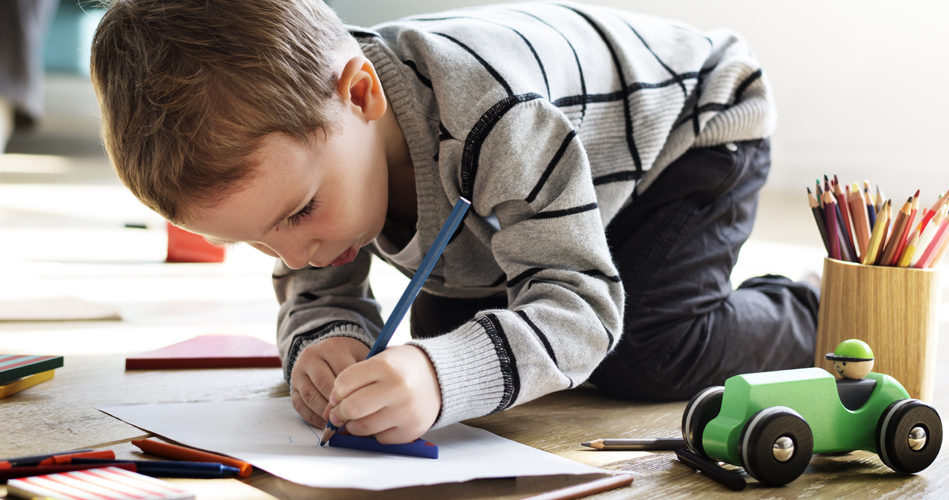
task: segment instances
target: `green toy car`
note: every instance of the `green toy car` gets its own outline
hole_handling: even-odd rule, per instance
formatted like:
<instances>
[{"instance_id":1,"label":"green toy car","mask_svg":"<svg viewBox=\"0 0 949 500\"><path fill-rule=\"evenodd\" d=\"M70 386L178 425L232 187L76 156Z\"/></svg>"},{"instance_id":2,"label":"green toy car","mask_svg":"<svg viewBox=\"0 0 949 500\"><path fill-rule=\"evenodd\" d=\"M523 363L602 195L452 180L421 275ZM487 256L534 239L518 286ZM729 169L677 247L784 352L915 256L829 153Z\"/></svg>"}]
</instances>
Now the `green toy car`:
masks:
<instances>
[{"instance_id":1,"label":"green toy car","mask_svg":"<svg viewBox=\"0 0 949 500\"><path fill-rule=\"evenodd\" d=\"M723 386L710 387L697 394L687 405L682 420L683 436L692 452L710 459L744 467L747 473L761 482L772 485L788 484L802 474L814 453L830 453L863 450L877 453L886 466L903 473L916 473L928 467L935 459L941 447L942 427L939 415L929 404L911 398L900 383L890 376L871 372L861 380L838 379L819 367L747 374L730 377Z\"/></svg>"}]
</instances>

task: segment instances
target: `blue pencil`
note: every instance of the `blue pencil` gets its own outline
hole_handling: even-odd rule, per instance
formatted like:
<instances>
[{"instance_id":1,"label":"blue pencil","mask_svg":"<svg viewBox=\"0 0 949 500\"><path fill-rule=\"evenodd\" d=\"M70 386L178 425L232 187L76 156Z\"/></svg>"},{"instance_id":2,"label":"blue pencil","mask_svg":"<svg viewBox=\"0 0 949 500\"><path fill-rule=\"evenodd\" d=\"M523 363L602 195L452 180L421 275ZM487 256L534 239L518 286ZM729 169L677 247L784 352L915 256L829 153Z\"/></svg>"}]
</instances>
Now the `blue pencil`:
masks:
<instances>
[{"instance_id":1,"label":"blue pencil","mask_svg":"<svg viewBox=\"0 0 949 500\"><path fill-rule=\"evenodd\" d=\"M98 464L109 465L119 463L131 463L136 465L138 473L158 477L193 478L216 478L236 476L240 472L239 468L227 466L219 463L177 461L123 460L72 458L71 464Z\"/></svg>"},{"instance_id":2,"label":"blue pencil","mask_svg":"<svg viewBox=\"0 0 949 500\"><path fill-rule=\"evenodd\" d=\"M415 299L470 206L470 202L464 198L460 197L410 282L397 303L395 308L384 325L366 358L366 360L384 350L399 324ZM322 446L340 429L327 420L326 425L320 444Z\"/></svg>"}]
</instances>

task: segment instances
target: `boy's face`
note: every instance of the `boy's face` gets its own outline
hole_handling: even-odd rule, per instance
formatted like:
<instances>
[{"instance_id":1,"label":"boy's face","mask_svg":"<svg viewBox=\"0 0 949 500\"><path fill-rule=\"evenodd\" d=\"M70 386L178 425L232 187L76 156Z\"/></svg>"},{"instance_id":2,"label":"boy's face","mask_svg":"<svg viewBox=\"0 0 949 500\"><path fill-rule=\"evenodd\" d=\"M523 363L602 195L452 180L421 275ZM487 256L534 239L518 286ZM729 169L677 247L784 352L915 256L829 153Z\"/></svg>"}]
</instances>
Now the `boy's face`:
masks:
<instances>
[{"instance_id":1,"label":"boy's face","mask_svg":"<svg viewBox=\"0 0 949 500\"><path fill-rule=\"evenodd\" d=\"M241 189L224 197L222 201L209 208L196 207L184 228L207 237L213 243L245 242L268 255L282 259L289 268L298 269L309 264L318 267L347 264L354 259L359 248L371 242L381 231L386 217L388 198L387 168L384 145L373 131L373 124L343 110L339 128L329 135L319 131L312 134L309 144L302 143L291 136L276 133L265 136L263 146L248 158L258 164Z\"/></svg>"}]
</instances>

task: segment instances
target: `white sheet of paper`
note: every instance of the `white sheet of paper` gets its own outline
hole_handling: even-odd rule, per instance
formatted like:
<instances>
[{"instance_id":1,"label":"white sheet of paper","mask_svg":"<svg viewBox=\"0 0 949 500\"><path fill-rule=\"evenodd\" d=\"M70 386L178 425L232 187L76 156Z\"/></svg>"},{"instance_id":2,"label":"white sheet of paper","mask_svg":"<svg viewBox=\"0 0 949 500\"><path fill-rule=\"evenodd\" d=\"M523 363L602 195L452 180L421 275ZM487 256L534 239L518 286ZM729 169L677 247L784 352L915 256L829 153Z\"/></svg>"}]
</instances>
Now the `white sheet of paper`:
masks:
<instances>
[{"instance_id":1,"label":"white sheet of paper","mask_svg":"<svg viewBox=\"0 0 949 500\"><path fill-rule=\"evenodd\" d=\"M481 478L568 474L592 474L606 471L569 460L495 435L483 430L460 424L454 424L426 433L423 438L439 446L439 459L418 458L319 446L319 430L307 425L294 411L288 398L210 402L130 405L101 407L97 409L135 426L180 443L244 460L279 477L307 486L331 488L353 488L375 490L464 481Z\"/></svg>"}]
</instances>

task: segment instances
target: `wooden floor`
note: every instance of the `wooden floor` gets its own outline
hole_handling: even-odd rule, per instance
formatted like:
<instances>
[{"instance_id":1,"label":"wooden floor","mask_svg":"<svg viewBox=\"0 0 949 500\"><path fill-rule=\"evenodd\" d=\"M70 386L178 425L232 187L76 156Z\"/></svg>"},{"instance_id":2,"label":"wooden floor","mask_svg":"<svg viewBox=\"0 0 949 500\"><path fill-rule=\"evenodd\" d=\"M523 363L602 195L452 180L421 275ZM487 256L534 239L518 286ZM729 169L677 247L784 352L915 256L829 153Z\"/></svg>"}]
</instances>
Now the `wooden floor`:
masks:
<instances>
[{"instance_id":1,"label":"wooden floor","mask_svg":"<svg viewBox=\"0 0 949 500\"><path fill-rule=\"evenodd\" d=\"M94 114L81 114L92 94L85 82L52 80L50 92L74 108L73 114L52 117L51 124L37 136L16 138L0 169L0 299L69 295L112 306L122 313L123 321L39 323L0 323L0 353L64 354L67 362L53 380L0 401L0 457L83 448L113 448L122 457L136 456L131 441L147 434L94 409L98 405L284 397L288 391L278 369L124 371L124 357L206 333L241 332L273 342L277 306L270 285L271 260L246 247L235 247L224 264L163 264L165 237L157 218L135 202L116 181L96 142ZM933 466L915 477L895 474L870 453L815 457L802 477L783 488L765 488L749 478L748 489L737 494L678 462L672 453L598 452L582 448L579 443L597 438L677 437L684 403L648 404L609 399L584 386L467 423L537 448L604 469L632 473L636 479L630 487L601 494L594 498L944 498L949 496L949 460L943 451ZM592 479L564 476L499 479L376 492L357 490L322 490L300 486L259 471L247 480L182 481L202 499L363 499L520 498ZM821 267L820 241L800 197L768 193L762 198L756 230L740 257L735 280L768 271L796 277ZM942 415L949 415L949 315L941 315L935 405ZM386 314L408 281L384 266L375 266L371 280ZM125 229L126 222L151 223L151 229ZM944 281L942 310L949 301Z\"/></svg>"}]
</instances>

